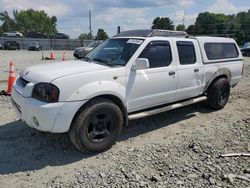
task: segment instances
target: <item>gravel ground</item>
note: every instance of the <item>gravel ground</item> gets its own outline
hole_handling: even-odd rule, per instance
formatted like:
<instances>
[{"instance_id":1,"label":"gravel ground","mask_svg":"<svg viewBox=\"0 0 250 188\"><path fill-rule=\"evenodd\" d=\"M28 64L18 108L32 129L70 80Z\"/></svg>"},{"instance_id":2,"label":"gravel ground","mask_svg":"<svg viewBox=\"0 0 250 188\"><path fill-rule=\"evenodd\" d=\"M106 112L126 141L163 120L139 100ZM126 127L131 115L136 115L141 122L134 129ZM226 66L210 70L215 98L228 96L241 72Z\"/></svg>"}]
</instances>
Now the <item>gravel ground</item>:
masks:
<instances>
[{"instance_id":1,"label":"gravel ground","mask_svg":"<svg viewBox=\"0 0 250 188\"><path fill-rule=\"evenodd\" d=\"M53 134L40 132L30 128L19 121L12 108L9 97L0 96L1 111L0 116L0 187L172 187L232 187L243 188L250 187L250 157L220 157L221 154L236 153L250 153L250 58L245 58L245 77L232 91L229 102L223 110L213 111L200 104L190 106L139 120L129 122L129 127L125 129L116 144L109 150L100 154L88 155L78 152L69 141L67 134ZM6 87L6 83L1 83L0 87Z\"/></svg>"}]
</instances>

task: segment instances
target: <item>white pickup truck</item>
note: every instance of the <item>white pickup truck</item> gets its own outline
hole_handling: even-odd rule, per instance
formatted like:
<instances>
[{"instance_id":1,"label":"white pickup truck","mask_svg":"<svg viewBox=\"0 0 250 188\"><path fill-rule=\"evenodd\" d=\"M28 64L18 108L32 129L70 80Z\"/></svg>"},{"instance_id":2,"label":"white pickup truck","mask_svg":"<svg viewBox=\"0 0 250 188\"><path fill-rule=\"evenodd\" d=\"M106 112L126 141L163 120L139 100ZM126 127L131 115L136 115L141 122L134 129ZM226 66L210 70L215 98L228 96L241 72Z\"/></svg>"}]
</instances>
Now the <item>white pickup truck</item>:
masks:
<instances>
[{"instance_id":1,"label":"white pickup truck","mask_svg":"<svg viewBox=\"0 0 250 188\"><path fill-rule=\"evenodd\" d=\"M205 100L210 107L216 110L222 109L227 103L230 93L230 88L235 86L242 77L243 67L243 60L239 47L233 39L212 37L188 37L185 32L180 32L161 30L134 30L123 32L105 41L89 53L81 60L74 60L63 63L61 62L28 67L21 72L14 85L11 94L14 107L22 120L31 127L44 131L58 133L69 132L70 139L77 148L82 151L100 152L111 147L116 140L123 127L128 124L128 120L140 118L169 110Z\"/></svg>"}]
</instances>

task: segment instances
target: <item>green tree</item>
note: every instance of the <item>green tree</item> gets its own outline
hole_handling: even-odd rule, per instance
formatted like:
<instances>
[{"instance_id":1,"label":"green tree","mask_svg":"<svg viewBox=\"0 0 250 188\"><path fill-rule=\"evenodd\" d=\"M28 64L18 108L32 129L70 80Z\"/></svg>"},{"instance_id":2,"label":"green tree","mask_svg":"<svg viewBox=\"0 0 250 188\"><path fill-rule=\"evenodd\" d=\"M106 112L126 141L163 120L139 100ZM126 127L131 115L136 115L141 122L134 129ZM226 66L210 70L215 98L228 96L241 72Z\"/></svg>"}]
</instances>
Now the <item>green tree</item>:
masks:
<instances>
[{"instance_id":1,"label":"green tree","mask_svg":"<svg viewBox=\"0 0 250 188\"><path fill-rule=\"evenodd\" d=\"M178 26L177 24L176 30L179 31L184 31L185 29L185 25L181 24L179 24Z\"/></svg>"},{"instance_id":2,"label":"green tree","mask_svg":"<svg viewBox=\"0 0 250 188\"><path fill-rule=\"evenodd\" d=\"M197 31L197 26L195 25L189 25L187 29L186 30L187 33L191 35L195 35L199 34Z\"/></svg>"},{"instance_id":3,"label":"green tree","mask_svg":"<svg viewBox=\"0 0 250 188\"><path fill-rule=\"evenodd\" d=\"M196 24L196 29L197 33L204 35L205 34L215 34L217 32L216 27L216 19L213 13L205 12L204 13L200 13L196 19L195 26Z\"/></svg>"},{"instance_id":4,"label":"green tree","mask_svg":"<svg viewBox=\"0 0 250 188\"><path fill-rule=\"evenodd\" d=\"M102 29L98 29L97 34L95 38L97 40L107 40L105 39L109 38L106 32Z\"/></svg>"},{"instance_id":5,"label":"green tree","mask_svg":"<svg viewBox=\"0 0 250 188\"><path fill-rule=\"evenodd\" d=\"M51 35L57 32L56 26L57 18L54 16L51 17L46 14L43 10L41 11L30 9L26 10L20 10L22 11L13 10L13 13L14 19L10 18L7 12L0 13L0 20L4 23L1 27L1 29L5 32L12 30L17 30L21 32L25 35L30 31L43 33L49 35Z\"/></svg>"},{"instance_id":6,"label":"green tree","mask_svg":"<svg viewBox=\"0 0 250 188\"><path fill-rule=\"evenodd\" d=\"M83 33L79 35L78 39L85 40L91 40L92 38L90 34L91 33Z\"/></svg>"},{"instance_id":7,"label":"green tree","mask_svg":"<svg viewBox=\"0 0 250 188\"><path fill-rule=\"evenodd\" d=\"M155 29L163 29L170 30L174 30L174 28L173 21L172 21L167 17L157 17L153 20L152 27L150 28Z\"/></svg>"},{"instance_id":8,"label":"green tree","mask_svg":"<svg viewBox=\"0 0 250 188\"><path fill-rule=\"evenodd\" d=\"M228 18L229 17L223 14L218 14L206 12L202 13L200 13L197 18L195 24L195 30L197 34L205 35L208 34L213 35L222 34L226 34L227 32Z\"/></svg>"},{"instance_id":9,"label":"green tree","mask_svg":"<svg viewBox=\"0 0 250 188\"><path fill-rule=\"evenodd\" d=\"M30 31L39 32L44 33L48 35L51 35L57 32L56 26L57 18L54 16L50 17L42 10L43 11L38 11L31 9L27 9L29 10L13 11L14 18L17 26L18 30L25 34Z\"/></svg>"},{"instance_id":10,"label":"green tree","mask_svg":"<svg viewBox=\"0 0 250 188\"><path fill-rule=\"evenodd\" d=\"M245 42L250 41L250 10L247 11L249 12L239 12L238 14L234 15L229 15L210 13L208 12L200 13L196 19L196 21L194 25L190 25L186 30L188 34L195 35L207 35L224 36L228 36L234 38L238 43L242 45Z\"/></svg>"},{"instance_id":11,"label":"green tree","mask_svg":"<svg viewBox=\"0 0 250 188\"><path fill-rule=\"evenodd\" d=\"M12 18L9 17L11 16L9 16L7 11L3 11L5 12L1 12L0 15L0 19L3 23L1 27L0 26L1 33L2 31L1 35L4 32L14 30L16 29L16 24Z\"/></svg>"},{"instance_id":12,"label":"green tree","mask_svg":"<svg viewBox=\"0 0 250 188\"><path fill-rule=\"evenodd\" d=\"M250 10L247 11L249 12L239 12L235 17L234 26L234 30L235 38L236 38L238 43L243 44L245 42L249 42L250 40Z\"/></svg>"}]
</instances>

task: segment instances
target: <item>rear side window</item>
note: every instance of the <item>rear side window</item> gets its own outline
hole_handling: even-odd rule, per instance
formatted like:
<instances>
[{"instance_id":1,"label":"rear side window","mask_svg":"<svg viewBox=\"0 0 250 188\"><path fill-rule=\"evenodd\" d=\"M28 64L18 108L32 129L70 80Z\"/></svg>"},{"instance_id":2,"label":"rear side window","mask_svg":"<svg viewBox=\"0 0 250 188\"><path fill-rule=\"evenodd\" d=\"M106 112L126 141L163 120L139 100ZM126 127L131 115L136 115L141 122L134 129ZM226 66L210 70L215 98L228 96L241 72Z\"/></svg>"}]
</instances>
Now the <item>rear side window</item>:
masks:
<instances>
[{"instance_id":1,"label":"rear side window","mask_svg":"<svg viewBox=\"0 0 250 188\"><path fill-rule=\"evenodd\" d=\"M196 57L195 50L193 42L187 41L178 41L177 43L177 47L178 51L180 64L182 65L195 64L196 60Z\"/></svg>"},{"instance_id":2,"label":"rear side window","mask_svg":"<svg viewBox=\"0 0 250 188\"><path fill-rule=\"evenodd\" d=\"M165 67L170 65L172 60L170 45L168 41L154 41L150 43L147 46L140 55L139 58L146 58L149 60L150 68Z\"/></svg>"},{"instance_id":3,"label":"rear side window","mask_svg":"<svg viewBox=\"0 0 250 188\"><path fill-rule=\"evenodd\" d=\"M207 57L209 60L222 59L233 58L237 58L239 54L235 44L233 43L205 43L205 45L204 45Z\"/></svg>"}]
</instances>

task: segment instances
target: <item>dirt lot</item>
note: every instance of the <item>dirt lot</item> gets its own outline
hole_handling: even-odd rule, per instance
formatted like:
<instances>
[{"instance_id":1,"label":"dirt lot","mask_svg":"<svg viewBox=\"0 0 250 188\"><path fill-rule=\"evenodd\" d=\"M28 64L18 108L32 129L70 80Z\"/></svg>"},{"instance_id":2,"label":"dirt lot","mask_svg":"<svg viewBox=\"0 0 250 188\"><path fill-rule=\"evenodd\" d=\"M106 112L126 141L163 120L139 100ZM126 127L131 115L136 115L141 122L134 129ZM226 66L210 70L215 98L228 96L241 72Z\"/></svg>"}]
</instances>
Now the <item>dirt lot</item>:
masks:
<instances>
[{"instance_id":1,"label":"dirt lot","mask_svg":"<svg viewBox=\"0 0 250 188\"><path fill-rule=\"evenodd\" d=\"M246 152L250 153L250 58L245 58L245 74L244 78L232 91L229 102L223 110L213 111L201 105L194 105L143 119L129 122L129 127L124 130L117 143L109 150L101 154L91 155L82 154L75 149L69 140L67 134L57 134L43 133L30 128L19 121L12 108L9 97L0 96L0 187L238 187L250 187L250 157L220 157L221 154ZM0 51L0 68L5 67L2 62L12 57L18 70L29 64L40 63L40 57L39 53L23 55L23 52L10 52L6 54ZM5 83L0 83L0 90L7 88ZM68 53L68 60L74 57Z\"/></svg>"}]
</instances>

